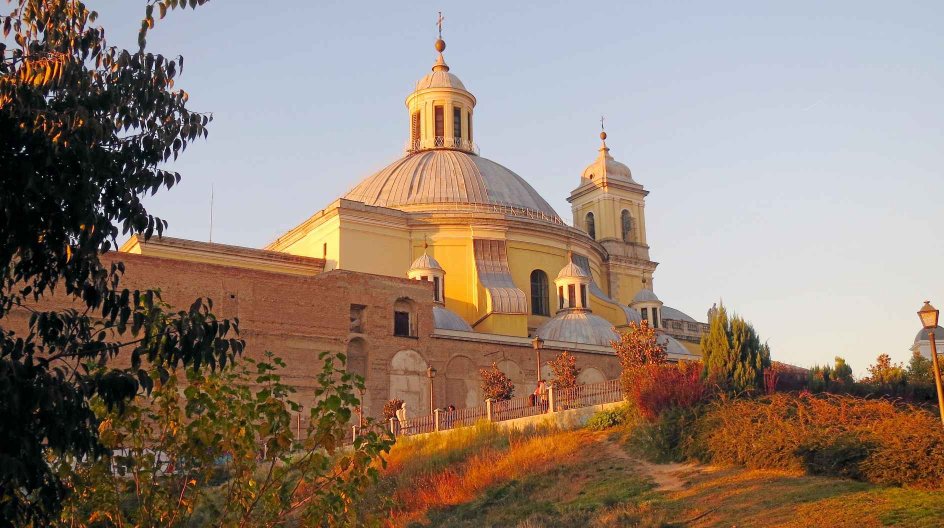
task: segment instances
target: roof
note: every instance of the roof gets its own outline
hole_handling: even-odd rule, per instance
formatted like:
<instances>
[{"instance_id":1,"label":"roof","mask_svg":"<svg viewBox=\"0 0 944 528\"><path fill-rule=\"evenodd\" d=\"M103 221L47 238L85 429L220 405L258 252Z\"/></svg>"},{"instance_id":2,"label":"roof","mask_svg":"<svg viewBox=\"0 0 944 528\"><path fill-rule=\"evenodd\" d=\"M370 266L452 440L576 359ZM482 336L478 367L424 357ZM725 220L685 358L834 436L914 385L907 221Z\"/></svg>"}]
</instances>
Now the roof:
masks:
<instances>
[{"instance_id":1,"label":"roof","mask_svg":"<svg viewBox=\"0 0 944 528\"><path fill-rule=\"evenodd\" d=\"M928 330L923 328L917 333L914 341L915 345L921 341L929 341L928 336ZM936 342L944 341L944 327L938 326L934 328L934 336Z\"/></svg>"},{"instance_id":2,"label":"roof","mask_svg":"<svg viewBox=\"0 0 944 528\"><path fill-rule=\"evenodd\" d=\"M636 183L632 178L631 170L628 166L614 159L609 153L609 149L605 144L600 148L600 153L596 160L586 167L582 175L584 179L594 181L604 177L608 180L613 180L622 181L628 183Z\"/></svg>"},{"instance_id":3,"label":"roof","mask_svg":"<svg viewBox=\"0 0 944 528\"><path fill-rule=\"evenodd\" d=\"M693 354L674 338L661 332L657 338L657 343L664 345L666 348L666 352L670 357L675 356L692 356Z\"/></svg>"},{"instance_id":4,"label":"roof","mask_svg":"<svg viewBox=\"0 0 944 528\"><path fill-rule=\"evenodd\" d=\"M585 279L590 277L590 274L584 269L582 267L571 261L561 269L556 279L571 278L578 278Z\"/></svg>"},{"instance_id":5,"label":"roof","mask_svg":"<svg viewBox=\"0 0 944 528\"><path fill-rule=\"evenodd\" d=\"M674 308L667 306L663 306L661 311L662 319L678 320L683 321L694 323L698 323L698 321L686 314Z\"/></svg>"},{"instance_id":6,"label":"roof","mask_svg":"<svg viewBox=\"0 0 944 528\"><path fill-rule=\"evenodd\" d=\"M590 312L582 310L578 311L562 311L537 329L536 335L545 340L608 346L619 337L612 324L605 319Z\"/></svg>"},{"instance_id":7,"label":"roof","mask_svg":"<svg viewBox=\"0 0 944 528\"><path fill-rule=\"evenodd\" d=\"M654 292L650 289L646 288L643 288L635 295L631 303L631 304L641 302L661 302Z\"/></svg>"},{"instance_id":8,"label":"roof","mask_svg":"<svg viewBox=\"0 0 944 528\"><path fill-rule=\"evenodd\" d=\"M419 80L415 86L415 91L431 88L452 88L466 91L465 86L457 76L447 71L432 71Z\"/></svg>"},{"instance_id":9,"label":"roof","mask_svg":"<svg viewBox=\"0 0 944 528\"><path fill-rule=\"evenodd\" d=\"M410 270L443 270L440 264L432 257L425 252L424 254L414 261L411 265Z\"/></svg>"},{"instance_id":10,"label":"roof","mask_svg":"<svg viewBox=\"0 0 944 528\"><path fill-rule=\"evenodd\" d=\"M435 304L433 308L434 327L438 329L473 332L472 327L457 314L446 308Z\"/></svg>"},{"instance_id":11,"label":"roof","mask_svg":"<svg viewBox=\"0 0 944 528\"><path fill-rule=\"evenodd\" d=\"M395 208L436 205L441 209L444 204L485 204L517 207L541 213L560 223L560 218L551 206L521 177L499 164L479 156L458 150L435 149L417 152L403 157L363 180L343 197L375 206Z\"/></svg>"}]
</instances>

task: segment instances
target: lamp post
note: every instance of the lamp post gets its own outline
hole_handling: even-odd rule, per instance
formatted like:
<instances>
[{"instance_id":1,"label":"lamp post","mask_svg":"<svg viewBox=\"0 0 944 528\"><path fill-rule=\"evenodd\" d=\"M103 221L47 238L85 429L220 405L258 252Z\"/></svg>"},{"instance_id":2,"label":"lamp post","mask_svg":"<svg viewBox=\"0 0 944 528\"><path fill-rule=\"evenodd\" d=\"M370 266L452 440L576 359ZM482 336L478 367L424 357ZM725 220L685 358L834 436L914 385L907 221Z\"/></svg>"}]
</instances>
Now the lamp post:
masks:
<instances>
[{"instance_id":1,"label":"lamp post","mask_svg":"<svg viewBox=\"0 0 944 528\"><path fill-rule=\"evenodd\" d=\"M434 401L434 388L433 381L437 372L437 370L431 366L427 368L427 377L429 378L430 404L430 413L432 414L435 408Z\"/></svg>"},{"instance_id":2,"label":"lamp post","mask_svg":"<svg viewBox=\"0 0 944 528\"><path fill-rule=\"evenodd\" d=\"M542 379L541 372L541 349L543 348L544 340L536 335L532 340L532 345L535 351L536 357L536 380L538 383Z\"/></svg>"},{"instance_id":3,"label":"lamp post","mask_svg":"<svg viewBox=\"0 0 944 528\"><path fill-rule=\"evenodd\" d=\"M927 300L918 314L924 328L927 332L930 345L932 361L932 366L934 373L935 384L938 398L938 404L942 422L944 425L944 389L942 389L942 382L935 342L934 329L938 326L939 311L932 306Z\"/></svg>"}]
</instances>

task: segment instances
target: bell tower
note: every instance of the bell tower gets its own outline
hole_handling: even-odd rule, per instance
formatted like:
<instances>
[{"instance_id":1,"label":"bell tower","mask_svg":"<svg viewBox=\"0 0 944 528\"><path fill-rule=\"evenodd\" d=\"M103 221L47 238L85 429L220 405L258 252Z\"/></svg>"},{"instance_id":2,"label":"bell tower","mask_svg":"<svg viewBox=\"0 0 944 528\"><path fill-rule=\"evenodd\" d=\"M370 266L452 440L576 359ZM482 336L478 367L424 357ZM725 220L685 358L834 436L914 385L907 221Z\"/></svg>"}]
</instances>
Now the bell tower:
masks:
<instances>
[{"instance_id":1,"label":"bell tower","mask_svg":"<svg viewBox=\"0 0 944 528\"><path fill-rule=\"evenodd\" d=\"M406 105L409 111L410 123L409 129L410 135L406 150L410 153L432 149L452 149L477 154L477 149L473 141L473 111L477 100L465 87L456 75L452 74L443 57L446 44L442 38L442 17L440 12L439 25L439 37L434 44L438 55L431 72L417 82L414 91L406 98Z\"/></svg>"},{"instance_id":2,"label":"bell tower","mask_svg":"<svg viewBox=\"0 0 944 528\"><path fill-rule=\"evenodd\" d=\"M572 191L568 199L572 206L574 226L582 230L604 247L609 255L609 296L628 306L638 291L644 288L652 288L652 275L658 263L650 261L646 233L645 210L645 198L649 192L634 180L629 167L613 158L606 143L607 135L604 129L600 131L601 145L597 159L584 170L578 187Z\"/></svg>"}]
</instances>

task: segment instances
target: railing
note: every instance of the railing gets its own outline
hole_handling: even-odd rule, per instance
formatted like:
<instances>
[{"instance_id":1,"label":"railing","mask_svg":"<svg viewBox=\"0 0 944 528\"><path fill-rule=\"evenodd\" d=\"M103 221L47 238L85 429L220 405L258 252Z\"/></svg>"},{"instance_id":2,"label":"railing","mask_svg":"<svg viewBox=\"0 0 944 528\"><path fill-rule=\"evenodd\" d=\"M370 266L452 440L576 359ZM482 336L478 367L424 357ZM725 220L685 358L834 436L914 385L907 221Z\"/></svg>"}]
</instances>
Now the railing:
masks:
<instances>
[{"instance_id":1,"label":"railing","mask_svg":"<svg viewBox=\"0 0 944 528\"><path fill-rule=\"evenodd\" d=\"M540 396L530 396L523 398L518 398L502 401L497 401L492 403L492 421L503 421L548 413L548 399L547 394Z\"/></svg>"},{"instance_id":2,"label":"railing","mask_svg":"<svg viewBox=\"0 0 944 528\"><path fill-rule=\"evenodd\" d=\"M440 417L439 430L445 430L474 425L478 421L487 418L486 409L486 405L482 405L474 407L440 412Z\"/></svg>"},{"instance_id":3,"label":"railing","mask_svg":"<svg viewBox=\"0 0 944 528\"><path fill-rule=\"evenodd\" d=\"M565 389L550 389L543 395L537 395L502 401L487 400L484 405L450 411L438 410L431 414L407 419L401 423L397 418L391 418L388 423L390 432L397 436L406 436L429 433L474 425L479 420L498 422L622 401L623 397L619 380L610 380L600 383L581 385ZM355 426L352 438L358 434Z\"/></svg>"},{"instance_id":4,"label":"railing","mask_svg":"<svg viewBox=\"0 0 944 528\"><path fill-rule=\"evenodd\" d=\"M569 388L556 390L554 395L555 401L555 411L580 408L618 401L622 399L620 380L611 380L600 383L582 385L578 385Z\"/></svg>"},{"instance_id":5,"label":"railing","mask_svg":"<svg viewBox=\"0 0 944 528\"><path fill-rule=\"evenodd\" d=\"M419 139L411 140L406 143L405 150L410 153L428 149L441 148L456 149L471 152L477 155L479 154L479 149L477 145L470 140L463 138L437 136L432 138Z\"/></svg>"}]
</instances>

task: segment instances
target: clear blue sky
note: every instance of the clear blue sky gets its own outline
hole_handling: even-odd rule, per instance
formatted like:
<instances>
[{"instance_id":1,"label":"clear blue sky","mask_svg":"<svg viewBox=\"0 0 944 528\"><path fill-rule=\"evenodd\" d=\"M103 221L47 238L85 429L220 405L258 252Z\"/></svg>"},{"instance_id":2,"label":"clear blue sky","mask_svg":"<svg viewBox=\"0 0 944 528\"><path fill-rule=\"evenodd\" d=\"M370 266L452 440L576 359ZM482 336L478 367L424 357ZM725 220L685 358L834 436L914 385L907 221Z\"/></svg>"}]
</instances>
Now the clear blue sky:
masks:
<instances>
[{"instance_id":1,"label":"clear blue sky","mask_svg":"<svg viewBox=\"0 0 944 528\"><path fill-rule=\"evenodd\" d=\"M206 240L211 182L216 196L214 241L259 248L400 155L409 129L404 99L433 62L436 10L445 11L446 61L478 99L476 137L483 154L522 175L567 219L571 213L565 199L598 149L599 115L606 114L611 151L648 190L647 219L657 294L668 304L700 318L717 298L749 319L771 345L775 359L806 366L844 355L859 375L880 352L904 362L919 324L915 313L927 297L944 309L944 237L941 222L944 199L944 9L940 2L546 2L343 2L218 0L194 11L172 13L151 33L151 51L186 56L185 71L178 84L191 94L192 108L215 113L208 141L196 143L174 166L185 178L179 187L149 200L151 210L169 221L171 236ZM113 42L132 47L144 2L92 0Z\"/></svg>"}]
</instances>

